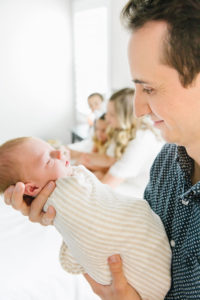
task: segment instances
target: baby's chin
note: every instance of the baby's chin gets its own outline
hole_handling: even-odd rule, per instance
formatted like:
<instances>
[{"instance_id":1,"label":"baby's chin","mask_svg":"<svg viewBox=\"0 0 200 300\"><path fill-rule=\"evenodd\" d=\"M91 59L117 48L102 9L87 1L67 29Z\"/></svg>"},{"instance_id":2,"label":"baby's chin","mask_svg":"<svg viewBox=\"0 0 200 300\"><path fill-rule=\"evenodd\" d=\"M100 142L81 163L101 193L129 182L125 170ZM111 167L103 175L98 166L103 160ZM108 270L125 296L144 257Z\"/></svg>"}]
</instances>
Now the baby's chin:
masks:
<instances>
[{"instance_id":1,"label":"baby's chin","mask_svg":"<svg viewBox=\"0 0 200 300\"><path fill-rule=\"evenodd\" d=\"M71 165L68 165L66 168L66 176L71 176L72 174L72 169Z\"/></svg>"},{"instance_id":2,"label":"baby's chin","mask_svg":"<svg viewBox=\"0 0 200 300\"><path fill-rule=\"evenodd\" d=\"M60 174L57 179L65 177L72 176L72 169L71 165L67 165L69 166L66 166L64 170L62 170L62 172Z\"/></svg>"},{"instance_id":3,"label":"baby's chin","mask_svg":"<svg viewBox=\"0 0 200 300\"><path fill-rule=\"evenodd\" d=\"M72 176L72 171L71 170L67 172L66 172L64 176L61 177L67 177Z\"/></svg>"},{"instance_id":4,"label":"baby's chin","mask_svg":"<svg viewBox=\"0 0 200 300\"><path fill-rule=\"evenodd\" d=\"M68 177L73 175L73 170L71 166L72 165L69 165L63 169L61 169L59 173L58 172L54 178L49 178L48 183L47 181L43 187L47 184L48 184L49 181L53 181L56 182L59 178L63 178Z\"/></svg>"}]
</instances>

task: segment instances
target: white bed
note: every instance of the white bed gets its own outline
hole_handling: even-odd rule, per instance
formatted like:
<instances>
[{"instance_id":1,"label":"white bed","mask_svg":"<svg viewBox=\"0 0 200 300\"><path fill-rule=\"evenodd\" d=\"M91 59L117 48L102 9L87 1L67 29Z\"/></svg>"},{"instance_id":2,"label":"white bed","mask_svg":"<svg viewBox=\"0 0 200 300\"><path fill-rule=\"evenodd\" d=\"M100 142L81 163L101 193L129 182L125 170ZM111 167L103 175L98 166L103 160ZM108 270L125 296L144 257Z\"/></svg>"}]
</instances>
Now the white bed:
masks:
<instances>
[{"instance_id":1,"label":"white bed","mask_svg":"<svg viewBox=\"0 0 200 300\"><path fill-rule=\"evenodd\" d=\"M53 226L43 227L38 224L32 223L17 211L6 205L0 196L0 288L0 300L88 300L95 300L100 298L95 296L83 276L79 276L71 275L62 270L58 259L59 249L61 242L61 238Z\"/></svg>"}]
</instances>

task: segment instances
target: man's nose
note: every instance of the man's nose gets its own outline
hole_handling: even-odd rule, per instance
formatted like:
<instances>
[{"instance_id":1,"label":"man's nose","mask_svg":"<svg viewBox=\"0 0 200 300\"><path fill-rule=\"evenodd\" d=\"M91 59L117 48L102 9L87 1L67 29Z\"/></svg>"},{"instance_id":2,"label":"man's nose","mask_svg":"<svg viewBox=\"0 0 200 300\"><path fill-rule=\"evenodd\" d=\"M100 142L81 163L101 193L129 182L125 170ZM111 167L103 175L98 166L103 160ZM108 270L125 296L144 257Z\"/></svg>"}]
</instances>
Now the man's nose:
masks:
<instances>
[{"instance_id":1,"label":"man's nose","mask_svg":"<svg viewBox=\"0 0 200 300\"><path fill-rule=\"evenodd\" d=\"M134 101L134 111L135 115L137 118L147 115L151 114L151 109L147 101L146 101L144 96L139 94L138 92L135 92Z\"/></svg>"}]
</instances>

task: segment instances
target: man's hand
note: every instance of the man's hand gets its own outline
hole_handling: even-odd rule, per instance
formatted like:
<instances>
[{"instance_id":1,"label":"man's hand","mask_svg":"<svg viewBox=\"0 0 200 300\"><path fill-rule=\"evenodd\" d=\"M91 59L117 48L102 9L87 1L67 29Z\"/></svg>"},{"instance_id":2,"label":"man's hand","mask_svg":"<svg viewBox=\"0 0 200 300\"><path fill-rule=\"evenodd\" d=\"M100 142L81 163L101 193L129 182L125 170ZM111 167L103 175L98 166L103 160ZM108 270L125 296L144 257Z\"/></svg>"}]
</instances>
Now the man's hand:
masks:
<instances>
[{"instance_id":1,"label":"man's hand","mask_svg":"<svg viewBox=\"0 0 200 300\"><path fill-rule=\"evenodd\" d=\"M52 224L55 217L56 213L55 209L51 206L50 205L46 213L43 212L43 208L48 198L55 188L56 186L54 181L48 183L38 195L31 203L29 206L23 197L25 188L25 185L19 181L15 186L11 186L5 191L4 196L4 200L7 205L11 205L14 209L18 210L24 215L29 217L30 221L39 223L42 225L48 225Z\"/></svg>"},{"instance_id":2,"label":"man's hand","mask_svg":"<svg viewBox=\"0 0 200 300\"><path fill-rule=\"evenodd\" d=\"M106 286L96 283L88 274L84 274L85 277L95 294L96 294L103 300L142 300L141 298L134 288L131 287L128 283L124 275L122 267L122 263L121 259L119 255L114 255L114 256L109 257L108 262L112 276L112 284L108 286Z\"/></svg>"}]
</instances>

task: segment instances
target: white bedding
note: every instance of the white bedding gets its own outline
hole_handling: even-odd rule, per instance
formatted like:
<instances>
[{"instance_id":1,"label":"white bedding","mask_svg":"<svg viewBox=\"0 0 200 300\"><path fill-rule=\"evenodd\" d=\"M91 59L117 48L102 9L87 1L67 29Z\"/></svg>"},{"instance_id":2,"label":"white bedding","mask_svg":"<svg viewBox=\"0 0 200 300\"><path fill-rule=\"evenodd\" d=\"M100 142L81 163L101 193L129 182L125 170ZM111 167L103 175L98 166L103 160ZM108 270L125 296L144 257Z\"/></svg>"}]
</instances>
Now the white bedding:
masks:
<instances>
[{"instance_id":1,"label":"white bedding","mask_svg":"<svg viewBox=\"0 0 200 300\"><path fill-rule=\"evenodd\" d=\"M43 227L38 224L31 223L28 219L4 203L0 196L0 300L88 300L95 300L100 298L94 295L85 279L81 276L71 275L62 270L58 260L59 249L61 242L61 238L53 226Z\"/></svg>"}]
</instances>

